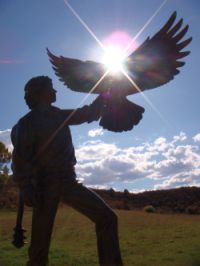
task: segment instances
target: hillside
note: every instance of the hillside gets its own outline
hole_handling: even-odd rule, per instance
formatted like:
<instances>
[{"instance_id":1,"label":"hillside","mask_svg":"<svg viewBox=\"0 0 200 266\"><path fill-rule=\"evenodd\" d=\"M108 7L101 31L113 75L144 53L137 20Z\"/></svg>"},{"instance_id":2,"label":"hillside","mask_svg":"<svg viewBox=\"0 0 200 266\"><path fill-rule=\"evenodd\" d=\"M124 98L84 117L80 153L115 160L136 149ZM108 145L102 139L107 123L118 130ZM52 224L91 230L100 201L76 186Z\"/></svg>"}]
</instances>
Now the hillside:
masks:
<instances>
[{"instance_id":1,"label":"hillside","mask_svg":"<svg viewBox=\"0 0 200 266\"><path fill-rule=\"evenodd\" d=\"M102 197L111 207L116 209L135 210L140 210L150 205L153 206L153 212L166 213L174 213L172 212L181 213L200 214L200 187L184 187L180 188L167 190L147 191L140 193L131 193L126 189L122 192L115 191L112 189L106 190L94 189L94 191ZM18 197L18 190L14 183L10 179L5 186L0 190L0 209L4 209L6 208L11 209L15 209Z\"/></svg>"},{"instance_id":2,"label":"hillside","mask_svg":"<svg viewBox=\"0 0 200 266\"><path fill-rule=\"evenodd\" d=\"M200 187L183 187L181 188L167 190L147 191L140 193L130 193L126 190L123 192L116 192L111 189L109 190L96 190L97 193L103 197L106 201L110 203L112 207L119 209L126 209L131 210L138 209L142 209L146 206L151 205L154 207L156 212L174 212L181 213L200 214Z\"/></svg>"}]
</instances>

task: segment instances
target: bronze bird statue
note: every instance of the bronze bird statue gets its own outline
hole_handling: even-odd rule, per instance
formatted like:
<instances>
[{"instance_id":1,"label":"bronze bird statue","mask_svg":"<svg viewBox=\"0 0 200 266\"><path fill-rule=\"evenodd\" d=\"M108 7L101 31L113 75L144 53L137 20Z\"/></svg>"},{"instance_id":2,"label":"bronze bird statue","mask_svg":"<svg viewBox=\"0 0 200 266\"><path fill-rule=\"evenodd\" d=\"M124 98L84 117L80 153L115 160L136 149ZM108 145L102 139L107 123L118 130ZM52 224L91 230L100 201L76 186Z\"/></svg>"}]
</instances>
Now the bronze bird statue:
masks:
<instances>
[{"instance_id":1,"label":"bronze bird statue","mask_svg":"<svg viewBox=\"0 0 200 266\"><path fill-rule=\"evenodd\" d=\"M180 72L179 68L183 66L185 62L179 60L189 55L190 51L181 51L191 42L192 37L182 40L188 30L189 26L182 27L183 19L180 19L176 24L175 21L177 15L175 11L170 17L166 23L152 38L148 37L135 51L125 58L124 64L127 75L122 74L116 75L108 72L105 76L106 68L104 64L92 61L83 61L62 56L58 57L54 55L47 49L48 56L53 66L55 73L64 84L73 91L88 93L94 93L99 94L98 109L102 105L104 109L99 124L104 128L115 132L119 132L131 130L133 126L137 125L142 118L144 108L128 100L126 97L133 94L158 87L170 81Z\"/></svg>"}]
</instances>

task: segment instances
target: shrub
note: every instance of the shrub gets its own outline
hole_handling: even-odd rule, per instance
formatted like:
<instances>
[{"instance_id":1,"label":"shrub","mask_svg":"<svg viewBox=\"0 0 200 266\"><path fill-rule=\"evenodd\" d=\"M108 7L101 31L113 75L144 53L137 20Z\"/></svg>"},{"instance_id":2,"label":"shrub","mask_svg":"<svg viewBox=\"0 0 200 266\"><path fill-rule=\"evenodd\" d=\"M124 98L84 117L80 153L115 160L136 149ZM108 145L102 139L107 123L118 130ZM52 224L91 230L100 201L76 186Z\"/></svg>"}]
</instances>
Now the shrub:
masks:
<instances>
[{"instance_id":1,"label":"shrub","mask_svg":"<svg viewBox=\"0 0 200 266\"><path fill-rule=\"evenodd\" d=\"M177 205L174 209L175 213L176 212L184 213L185 211L185 206L177 203Z\"/></svg>"},{"instance_id":2,"label":"shrub","mask_svg":"<svg viewBox=\"0 0 200 266\"><path fill-rule=\"evenodd\" d=\"M7 182L9 178L9 176L2 173L0 173L0 190L3 189L4 186Z\"/></svg>"},{"instance_id":3,"label":"shrub","mask_svg":"<svg viewBox=\"0 0 200 266\"><path fill-rule=\"evenodd\" d=\"M186 213L194 215L195 214L200 214L200 208L198 206L192 205L193 206L188 206L186 209Z\"/></svg>"},{"instance_id":4,"label":"shrub","mask_svg":"<svg viewBox=\"0 0 200 266\"><path fill-rule=\"evenodd\" d=\"M128 190L129 189L124 189L123 195L125 199L131 199L131 195Z\"/></svg>"},{"instance_id":5,"label":"shrub","mask_svg":"<svg viewBox=\"0 0 200 266\"><path fill-rule=\"evenodd\" d=\"M156 211L156 210L152 205L148 205L146 206L142 209L146 212L151 213L155 213Z\"/></svg>"},{"instance_id":6,"label":"shrub","mask_svg":"<svg viewBox=\"0 0 200 266\"><path fill-rule=\"evenodd\" d=\"M131 210L131 208L129 204L125 203L124 204L123 209L126 210Z\"/></svg>"},{"instance_id":7,"label":"shrub","mask_svg":"<svg viewBox=\"0 0 200 266\"><path fill-rule=\"evenodd\" d=\"M112 207L115 209L124 209L124 205L122 201L118 200L114 200L116 201L113 201Z\"/></svg>"},{"instance_id":8,"label":"shrub","mask_svg":"<svg viewBox=\"0 0 200 266\"><path fill-rule=\"evenodd\" d=\"M109 192L110 197L114 198L115 196L115 191L112 187L111 189L110 187Z\"/></svg>"}]
</instances>

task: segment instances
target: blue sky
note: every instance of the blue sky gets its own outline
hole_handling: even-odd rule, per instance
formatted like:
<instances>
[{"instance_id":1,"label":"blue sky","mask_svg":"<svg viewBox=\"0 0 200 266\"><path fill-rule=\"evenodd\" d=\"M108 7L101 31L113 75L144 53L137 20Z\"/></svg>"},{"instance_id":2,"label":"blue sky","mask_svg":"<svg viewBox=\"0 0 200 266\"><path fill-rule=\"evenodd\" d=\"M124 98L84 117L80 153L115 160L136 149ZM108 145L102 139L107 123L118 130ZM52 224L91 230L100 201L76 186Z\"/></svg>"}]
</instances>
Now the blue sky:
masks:
<instances>
[{"instance_id":1,"label":"blue sky","mask_svg":"<svg viewBox=\"0 0 200 266\"><path fill-rule=\"evenodd\" d=\"M137 39L137 45L141 44L148 36L152 36L161 28L173 11L177 10L178 18L183 17L184 23L190 26L187 37L193 36L193 40L188 49L191 50L191 54L185 59L186 65L181 69L181 73L171 82L163 86L144 93L156 107L165 119L163 121L140 94L129 98L146 109L141 123L131 131L122 133L109 132L100 128L97 123L87 124L71 127L75 147L78 161L77 172L81 180L88 185L110 187L123 190L125 187L132 191L148 189L168 188L186 185L199 185L200 169L200 149L199 106L200 92L198 85L200 54L198 49L200 44L200 18L199 14L200 2L195 0L169 0ZM51 77L58 92L56 105L62 108L73 108L79 104L85 95L80 93L72 92L63 85L54 74L46 53L46 46L55 54L79 59L100 61L102 52L98 44L67 7L63 0L35 0L7 1L0 0L0 7L0 93L0 139L9 145L9 131L22 115L29 111L23 100L23 91L24 85L31 77L39 75L47 75ZM95 34L102 41L115 31L125 32L133 38L164 1L158 0L100 0L71 0L69 3ZM91 103L95 96L91 96L87 99L86 104Z\"/></svg>"}]
</instances>

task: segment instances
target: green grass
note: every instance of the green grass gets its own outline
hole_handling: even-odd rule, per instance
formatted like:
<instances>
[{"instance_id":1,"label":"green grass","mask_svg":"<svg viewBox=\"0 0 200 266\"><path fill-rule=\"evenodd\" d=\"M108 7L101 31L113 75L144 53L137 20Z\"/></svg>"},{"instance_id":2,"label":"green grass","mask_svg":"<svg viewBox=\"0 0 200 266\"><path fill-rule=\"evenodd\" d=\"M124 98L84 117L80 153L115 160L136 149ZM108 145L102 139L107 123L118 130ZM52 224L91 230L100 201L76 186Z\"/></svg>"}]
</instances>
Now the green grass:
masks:
<instances>
[{"instance_id":1,"label":"green grass","mask_svg":"<svg viewBox=\"0 0 200 266\"><path fill-rule=\"evenodd\" d=\"M119 219L119 229L121 250L125 266L200 266L200 216L155 214L141 212L127 211L117 211ZM70 208L65 208L60 208L57 215L55 224L50 253L50 266L98 266L94 225L86 218ZM0 214L0 266L24 266L27 259L27 252L28 244L21 249L17 249L11 245L12 232L15 222L15 212L1 211ZM25 214L24 224L27 230L28 241L30 241L31 211L26 211Z\"/></svg>"}]
</instances>

